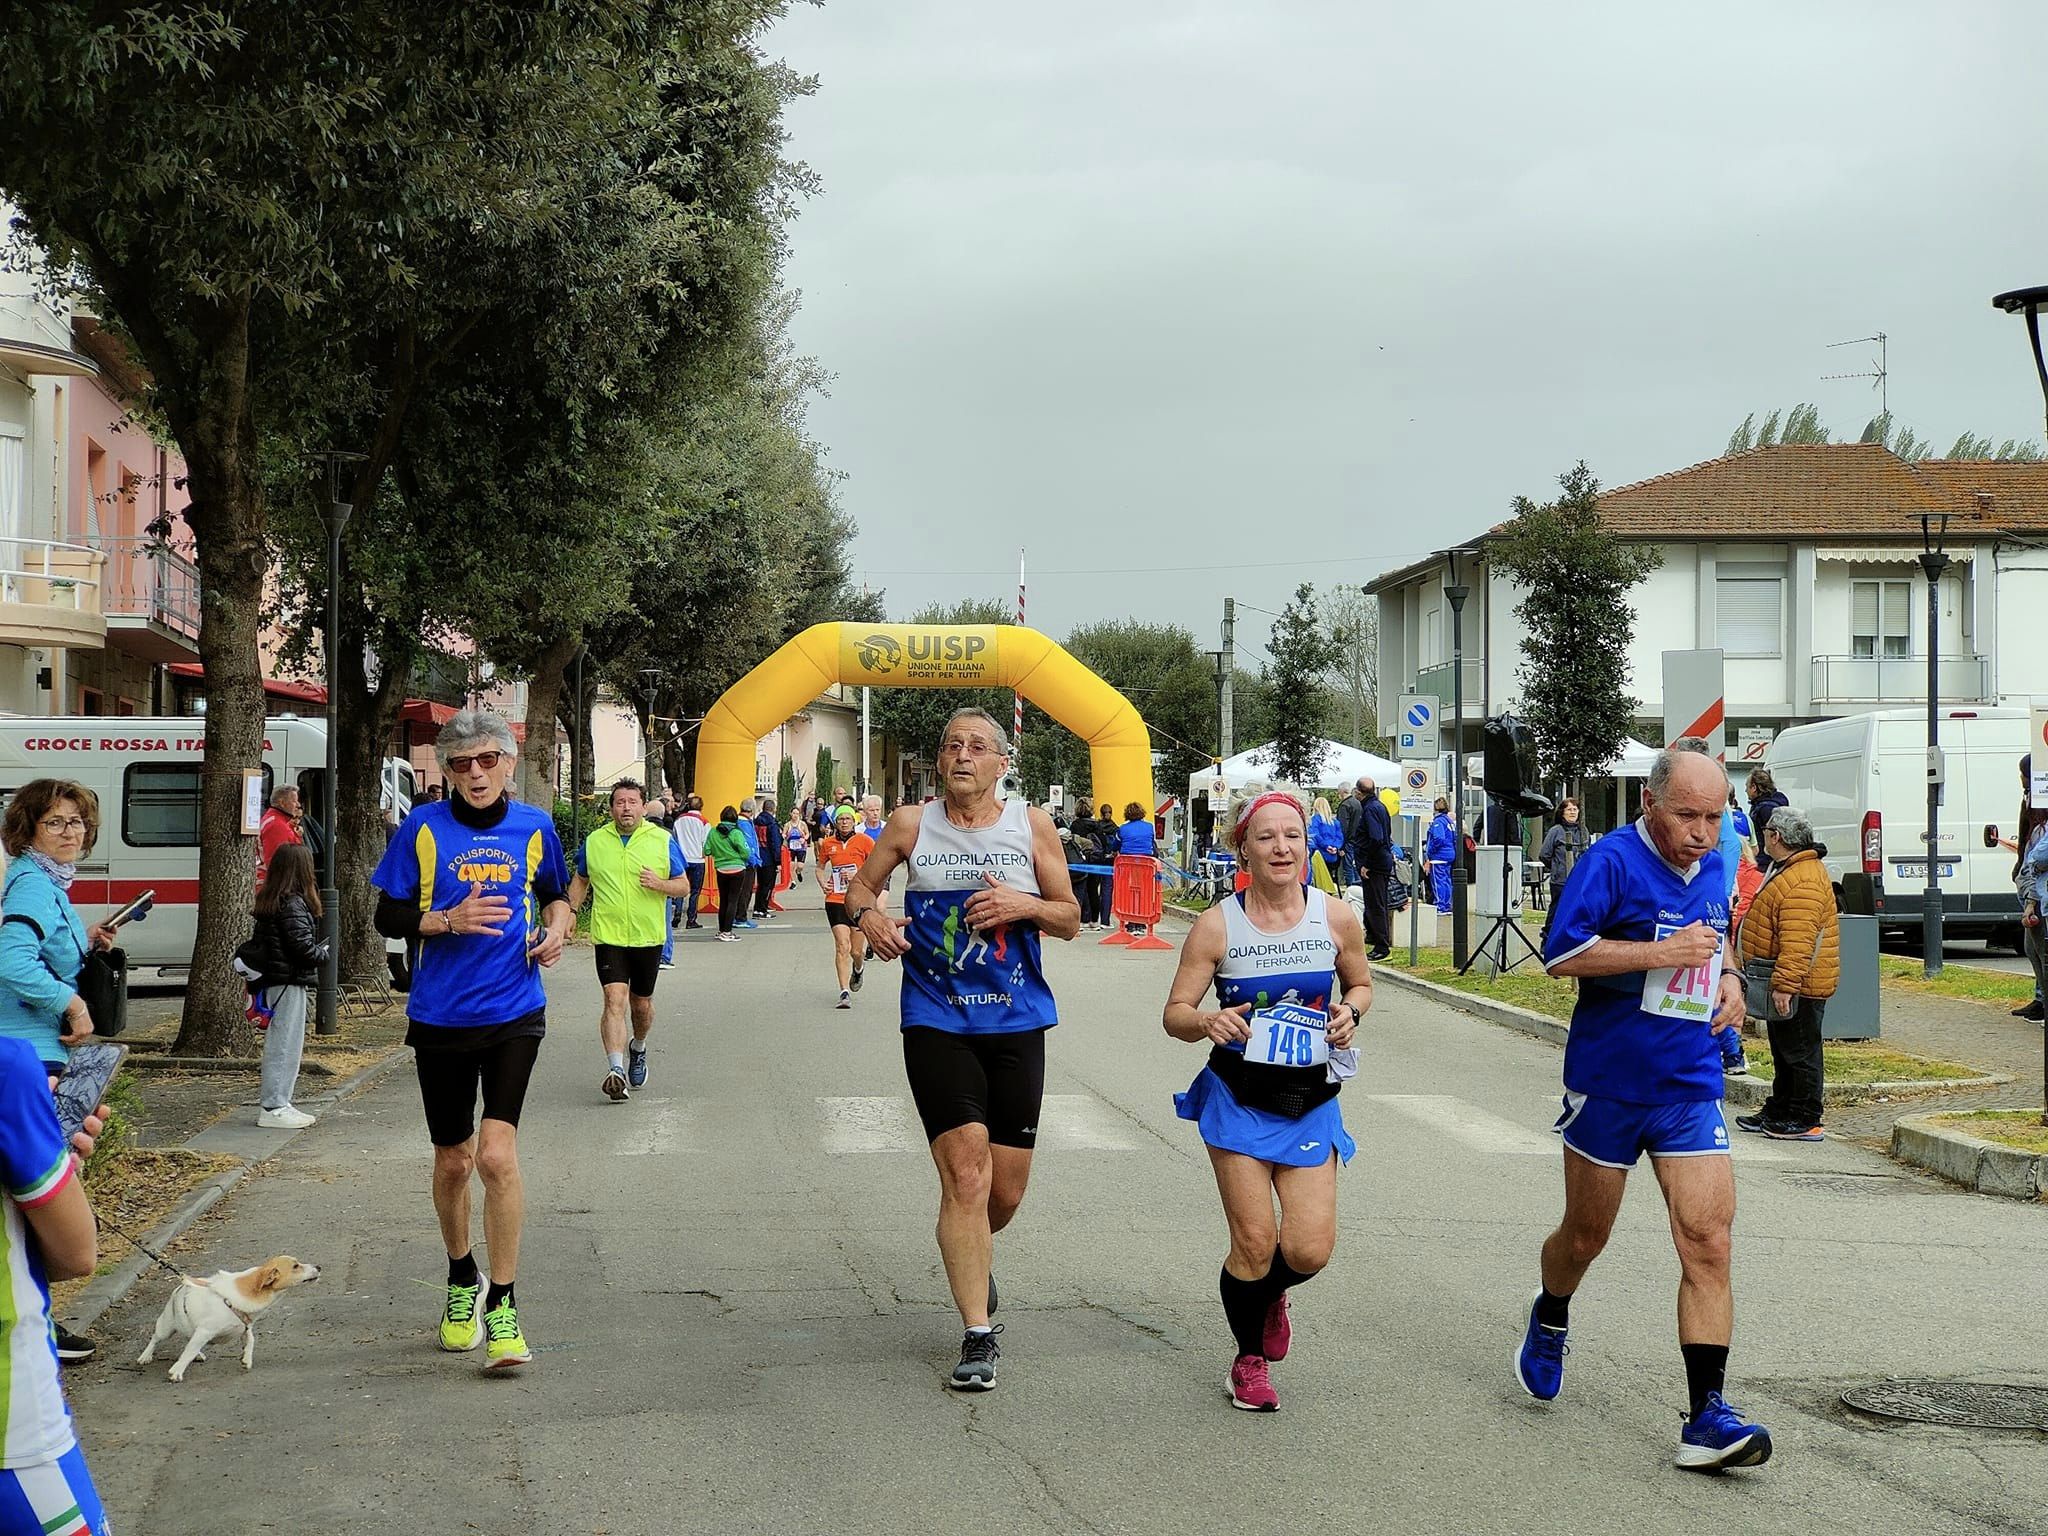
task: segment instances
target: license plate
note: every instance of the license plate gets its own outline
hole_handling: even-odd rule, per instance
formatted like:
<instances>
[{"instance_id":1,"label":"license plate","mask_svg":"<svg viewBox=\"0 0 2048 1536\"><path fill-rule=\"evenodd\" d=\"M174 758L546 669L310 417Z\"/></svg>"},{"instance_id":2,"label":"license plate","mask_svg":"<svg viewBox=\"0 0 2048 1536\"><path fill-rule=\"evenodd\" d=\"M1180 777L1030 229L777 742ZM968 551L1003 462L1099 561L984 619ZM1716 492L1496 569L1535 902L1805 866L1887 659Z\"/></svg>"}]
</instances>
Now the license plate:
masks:
<instances>
[{"instance_id":1,"label":"license plate","mask_svg":"<svg viewBox=\"0 0 2048 1536\"><path fill-rule=\"evenodd\" d=\"M1909 876L1925 880L1928 862L1924 859L1894 860L1895 873L1902 878ZM1938 863L1936 879L1952 879L1956 877L1957 865L1954 861L1944 860Z\"/></svg>"}]
</instances>

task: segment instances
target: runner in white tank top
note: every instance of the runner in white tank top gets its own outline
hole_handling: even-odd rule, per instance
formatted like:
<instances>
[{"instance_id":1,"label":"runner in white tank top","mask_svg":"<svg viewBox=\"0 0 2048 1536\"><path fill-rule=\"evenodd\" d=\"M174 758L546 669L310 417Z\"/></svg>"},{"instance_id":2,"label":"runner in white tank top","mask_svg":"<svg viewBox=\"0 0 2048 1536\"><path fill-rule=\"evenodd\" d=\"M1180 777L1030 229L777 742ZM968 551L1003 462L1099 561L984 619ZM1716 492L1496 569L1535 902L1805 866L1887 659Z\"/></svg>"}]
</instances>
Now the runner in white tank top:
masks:
<instances>
[{"instance_id":1,"label":"runner in white tank top","mask_svg":"<svg viewBox=\"0 0 2048 1536\"><path fill-rule=\"evenodd\" d=\"M1028 1182L1043 1086L1045 1033L1058 1019L1040 962L1042 936L1072 939L1081 919L1055 828L1044 811L995 797L1011 748L999 723L982 711L959 711L948 721L937 752L944 799L895 812L847 892L847 909L878 960L905 960L901 1004L906 1071L941 1182L939 1240L952 1292L967 1331L950 1386L983 1391L994 1386L996 1288L991 1274L993 1237L1015 1214ZM879 902L892 870L906 862L911 868L903 918L892 919Z\"/></svg>"},{"instance_id":2,"label":"runner in white tank top","mask_svg":"<svg viewBox=\"0 0 2048 1536\"><path fill-rule=\"evenodd\" d=\"M1336 1167L1356 1150L1337 1107L1338 1083L1356 1069L1354 1025L1371 1003L1372 985L1361 923L1348 907L1304 886L1308 855L1306 817L1294 796L1276 791L1246 801L1234 821L1232 842L1251 881L1246 891L1203 913L1186 941L1162 1021L1170 1036L1211 1047L1209 1062L1175 1104L1180 1117L1197 1122L1210 1155L1231 1238L1218 1286L1236 1349L1225 1387L1234 1406L1255 1412L1278 1408L1268 1367L1288 1354L1291 1341L1288 1290L1312 1278L1329 1261L1336 1237ZM1203 1007L1213 984L1218 1006ZM1283 1219L1272 1220L1276 1196Z\"/></svg>"}]
</instances>

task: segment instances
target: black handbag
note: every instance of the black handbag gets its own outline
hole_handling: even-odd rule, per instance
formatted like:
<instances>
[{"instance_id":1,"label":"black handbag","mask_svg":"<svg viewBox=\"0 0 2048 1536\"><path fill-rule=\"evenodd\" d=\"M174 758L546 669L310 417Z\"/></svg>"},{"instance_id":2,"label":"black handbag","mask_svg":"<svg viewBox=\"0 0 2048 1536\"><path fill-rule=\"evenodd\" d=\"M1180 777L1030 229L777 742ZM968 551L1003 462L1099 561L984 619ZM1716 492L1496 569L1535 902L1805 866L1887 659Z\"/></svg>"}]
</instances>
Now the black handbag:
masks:
<instances>
[{"instance_id":1,"label":"black handbag","mask_svg":"<svg viewBox=\"0 0 2048 1536\"><path fill-rule=\"evenodd\" d=\"M115 948L107 950L90 950L84 957L75 989L91 1015L94 1037L107 1038L118 1036L125 1027L126 1009L127 960L124 949Z\"/></svg>"}]
</instances>

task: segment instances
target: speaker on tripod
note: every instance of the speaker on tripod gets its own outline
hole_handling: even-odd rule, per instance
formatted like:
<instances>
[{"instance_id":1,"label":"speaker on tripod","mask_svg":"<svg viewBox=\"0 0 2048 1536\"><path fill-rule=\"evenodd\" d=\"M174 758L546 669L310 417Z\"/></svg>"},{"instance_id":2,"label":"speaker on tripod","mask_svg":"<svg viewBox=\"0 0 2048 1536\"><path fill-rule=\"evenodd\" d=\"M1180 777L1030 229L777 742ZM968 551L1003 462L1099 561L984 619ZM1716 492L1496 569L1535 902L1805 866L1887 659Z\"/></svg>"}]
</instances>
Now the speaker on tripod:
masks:
<instances>
[{"instance_id":1,"label":"speaker on tripod","mask_svg":"<svg viewBox=\"0 0 2048 1536\"><path fill-rule=\"evenodd\" d=\"M1505 809L1519 815L1548 815L1554 808L1553 801L1541 792L1534 735L1527 724L1508 712L1484 721L1482 738L1484 755L1483 786L1486 795L1500 801Z\"/></svg>"},{"instance_id":2,"label":"speaker on tripod","mask_svg":"<svg viewBox=\"0 0 2048 1536\"><path fill-rule=\"evenodd\" d=\"M1541 958L1516 923L1521 906L1510 886L1519 869L1519 849L1506 846L1518 840L1520 815L1543 816L1553 809L1553 801L1540 790L1534 734L1528 726L1508 712L1483 722L1483 788L1498 819L1489 814L1488 825L1499 829L1499 901L1492 926L1469 954L1462 970L1467 969L1482 955L1487 955L1495 976L1521 962L1508 960L1510 935L1519 940L1528 958Z\"/></svg>"}]
</instances>

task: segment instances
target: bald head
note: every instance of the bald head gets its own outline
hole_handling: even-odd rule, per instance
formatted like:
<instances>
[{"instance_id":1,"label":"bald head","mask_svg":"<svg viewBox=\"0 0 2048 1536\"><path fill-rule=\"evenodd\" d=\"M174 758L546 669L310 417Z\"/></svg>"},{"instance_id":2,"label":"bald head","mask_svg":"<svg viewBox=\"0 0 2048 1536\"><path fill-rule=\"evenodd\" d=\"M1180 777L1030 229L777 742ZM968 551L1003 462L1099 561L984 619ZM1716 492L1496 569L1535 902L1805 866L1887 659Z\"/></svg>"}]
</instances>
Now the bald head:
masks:
<instances>
[{"instance_id":1,"label":"bald head","mask_svg":"<svg viewBox=\"0 0 2048 1536\"><path fill-rule=\"evenodd\" d=\"M1643 793L1643 815L1648 832L1663 857L1675 867L1689 868L1718 845L1728 789L1726 772L1717 760L1703 753L1674 747L1659 753Z\"/></svg>"}]
</instances>

